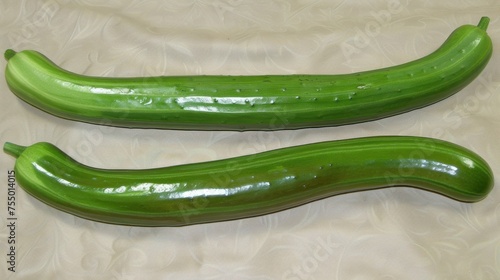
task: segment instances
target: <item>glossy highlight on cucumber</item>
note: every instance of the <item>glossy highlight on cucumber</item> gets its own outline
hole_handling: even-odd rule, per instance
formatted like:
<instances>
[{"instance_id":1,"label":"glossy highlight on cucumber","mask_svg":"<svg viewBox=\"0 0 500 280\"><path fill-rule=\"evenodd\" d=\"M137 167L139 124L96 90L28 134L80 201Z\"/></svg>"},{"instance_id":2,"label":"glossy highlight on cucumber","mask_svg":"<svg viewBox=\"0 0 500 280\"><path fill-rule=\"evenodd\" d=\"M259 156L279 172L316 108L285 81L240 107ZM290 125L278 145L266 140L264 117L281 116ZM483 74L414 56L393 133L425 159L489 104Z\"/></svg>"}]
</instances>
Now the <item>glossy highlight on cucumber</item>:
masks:
<instances>
[{"instance_id":1,"label":"glossy highlight on cucumber","mask_svg":"<svg viewBox=\"0 0 500 280\"><path fill-rule=\"evenodd\" d=\"M80 164L52 144L42 142L26 147L5 142L4 150L16 157L15 172L18 183L30 194L46 204L79 217L106 223L136 226L180 226L245 218L272 213L338 194L398 186L408 186L437 193L459 201L476 202L486 197L493 187L493 174L487 163L475 153L455 144L436 139L407 136L377 136L316 143L290 147L249 155L212 161L142 170L110 170L94 168Z\"/></svg>"},{"instance_id":2,"label":"glossy highlight on cucumber","mask_svg":"<svg viewBox=\"0 0 500 280\"><path fill-rule=\"evenodd\" d=\"M422 58L396 66L351 74L329 75L306 75L218 76L101 77L85 76L63 70L38 51L28 50L17 52L8 49L4 54L8 61L5 73L8 86L19 98L46 112L63 118L90 123L133 128L146 128L200 130L265 130L294 129L343 125L379 119L403 113L426 106L447 98L467 86L486 66L492 54L492 42L486 31L489 21L489 17L483 17L477 26L465 25L457 28L437 50Z\"/></svg>"}]
</instances>

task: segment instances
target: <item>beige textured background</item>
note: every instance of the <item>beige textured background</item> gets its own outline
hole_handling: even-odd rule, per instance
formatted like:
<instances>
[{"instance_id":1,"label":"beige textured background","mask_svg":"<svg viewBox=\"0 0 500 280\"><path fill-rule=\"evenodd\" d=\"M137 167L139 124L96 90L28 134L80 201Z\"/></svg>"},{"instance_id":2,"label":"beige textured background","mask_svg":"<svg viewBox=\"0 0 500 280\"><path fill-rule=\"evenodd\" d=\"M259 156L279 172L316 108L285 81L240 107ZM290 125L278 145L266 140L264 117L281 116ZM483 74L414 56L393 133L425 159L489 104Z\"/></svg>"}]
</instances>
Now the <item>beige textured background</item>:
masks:
<instances>
[{"instance_id":1,"label":"beige textured background","mask_svg":"<svg viewBox=\"0 0 500 280\"><path fill-rule=\"evenodd\" d=\"M451 98L426 108L379 121L340 127L271 132L185 132L102 127L59 119L39 111L17 99L8 89L4 80L0 82L0 142L11 141L25 145L40 141L50 141L84 164L108 168L147 168L218 159L311 142L375 135L412 135L436 137L463 145L483 155L500 179L500 75L500 2L495 0L423 1L395 0L326 1L226 0L150 1L50 0L45 1L1 0L0 5L0 51L10 48L39 50L64 68L87 75L132 76L201 74L243 74L348 73L398 64L424 56L438 47L453 29L463 24L476 24L484 14L492 19L489 30L495 46L493 58L481 76L465 89ZM7 271L7 170L13 168L14 158L0 153L0 279L357 279L500 279L500 189L498 184L489 197L480 203L464 204L427 192L406 188L395 188L337 196L271 215L236 221L178 228L143 228L107 225L83 220L50 208L30 197L19 188L17 192L17 220L16 237L17 273ZM2 62L1 77L7 63Z\"/></svg>"}]
</instances>

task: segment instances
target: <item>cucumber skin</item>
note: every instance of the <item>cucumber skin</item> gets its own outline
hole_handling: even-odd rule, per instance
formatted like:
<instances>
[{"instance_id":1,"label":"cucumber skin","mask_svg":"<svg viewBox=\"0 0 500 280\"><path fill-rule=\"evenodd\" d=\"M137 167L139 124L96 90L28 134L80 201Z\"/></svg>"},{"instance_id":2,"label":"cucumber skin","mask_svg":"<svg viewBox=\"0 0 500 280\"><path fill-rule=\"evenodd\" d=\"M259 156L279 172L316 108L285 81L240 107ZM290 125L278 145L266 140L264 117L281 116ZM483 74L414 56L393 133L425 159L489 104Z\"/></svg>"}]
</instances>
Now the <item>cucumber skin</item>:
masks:
<instances>
[{"instance_id":1,"label":"cucumber skin","mask_svg":"<svg viewBox=\"0 0 500 280\"><path fill-rule=\"evenodd\" d=\"M83 218L106 223L136 226L181 226L251 217L275 212L338 194L396 186L407 186L435 192L459 201L476 202L486 197L493 187L493 174L487 163L475 153L457 145L437 139L407 136L378 136L317 143L291 147L250 155L213 161L143 170L105 170L82 165L51 144L42 142L25 148L7 142L3 149L16 157L15 172L19 185L30 194L50 206Z\"/></svg>"},{"instance_id":2,"label":"cucumber skin","mask_svg":"<svg viewBox=\"0 0 500 280\"><path fill-rule=\"evenodd\" d=\"M266 130L293 129L342 125L374 120L406 112L432 104L448 97L459 91L476 78L487 64L492 54L492 42L486 31L489 18L483 17L478 26L466 25L457 28L437 50L426 57L394 67L343 75L281 75L259 76L190 76L122 78L94 77L75 74L60 68L37 51L27 50L18 53L8 50L5 55L8 61L5 73L7 82L12 92L25 101L49 113L63 118L90 123L135 128L185 129L202 130Z\"/></svg>"}]
</instances>

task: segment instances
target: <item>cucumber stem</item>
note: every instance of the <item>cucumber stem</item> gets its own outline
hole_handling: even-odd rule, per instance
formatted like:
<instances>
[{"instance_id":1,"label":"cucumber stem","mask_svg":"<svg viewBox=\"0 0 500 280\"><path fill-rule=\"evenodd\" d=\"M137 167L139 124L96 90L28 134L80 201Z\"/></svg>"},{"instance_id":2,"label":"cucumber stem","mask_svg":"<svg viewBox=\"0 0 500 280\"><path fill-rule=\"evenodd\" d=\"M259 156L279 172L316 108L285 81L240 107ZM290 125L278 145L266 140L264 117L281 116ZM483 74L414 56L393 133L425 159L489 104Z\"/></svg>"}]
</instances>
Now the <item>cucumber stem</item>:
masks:
<instances>
[{"instance_id":1,"label":"cucumber stem","mask_svg":"<svg viewBox=\"0 0 500 280\"><path fill-rule=\"evenodd\" d=\"M486 31L487 28L489 24L490 20L490 18L485 16L481 18L479 24L478 22L478 27L483 30Z\"/></svg>"},{"instance_id":2,"label":"cucumber stem","mask_svg":"<svg viewBox=\"0 0 500 280\"><path fill-rule=\"evenodd\" d=\"M13 57L16 53L17 52L11 49L7 49L4 54L5 59L8 60Z\"/></svg>"},{"instance_id":3,"label":"cucumber stem","mask_svg":"<svg viewBox=\"0 0 500 280\"><path fill-rule=\"evenodd\" d=\"M18 145L8 142L6 142L3 147L3 150L7 153L17 158L21 155L21 153L28 147Z\"/></svg>"}]
</instances>

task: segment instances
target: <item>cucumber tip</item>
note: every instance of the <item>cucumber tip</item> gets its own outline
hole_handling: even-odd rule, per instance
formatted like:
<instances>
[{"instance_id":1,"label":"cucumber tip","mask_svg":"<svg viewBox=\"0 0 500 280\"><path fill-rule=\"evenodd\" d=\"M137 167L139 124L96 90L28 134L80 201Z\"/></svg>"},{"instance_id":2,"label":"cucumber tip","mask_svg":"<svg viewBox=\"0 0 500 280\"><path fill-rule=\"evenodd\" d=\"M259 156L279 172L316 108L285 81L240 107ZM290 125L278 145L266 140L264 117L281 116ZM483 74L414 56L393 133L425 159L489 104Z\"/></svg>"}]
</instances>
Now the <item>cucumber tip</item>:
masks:
<instances>
[{"instance_id":1,"label":"cucumber tip","mask_svg":"<svg viewBox=\"0 0 500 280\"><path fill-rule=\"evenodd\" d=\"M4 54L5 59L8 60L13 57L16 53L17 52L11 49L7 49Z\"/></svg>"},{"instance_id":2,"label":"cucumber tip","mask_svg":"<svg viewBox=\"0 0 500 280\"><path fill-rule=\"evenodd\" d=\"M17 156L18 158L21 154L27 147L18 145L10 142L5 142L4 147L3 145L3 150L7 153L17 158Z\"/></svg>"},{"instance_id":3,"label":"cucumber tip","mask_svg":"<svg viewBox=\"0 0 500 280\"><path fill-rule=\"evenodd\" d=\"M483 30L486 31L487 28L489 24L490 20L490 18L486 16L483 16L480 20L478 24L478 27Z\"/></svg>"}]
</instances>

